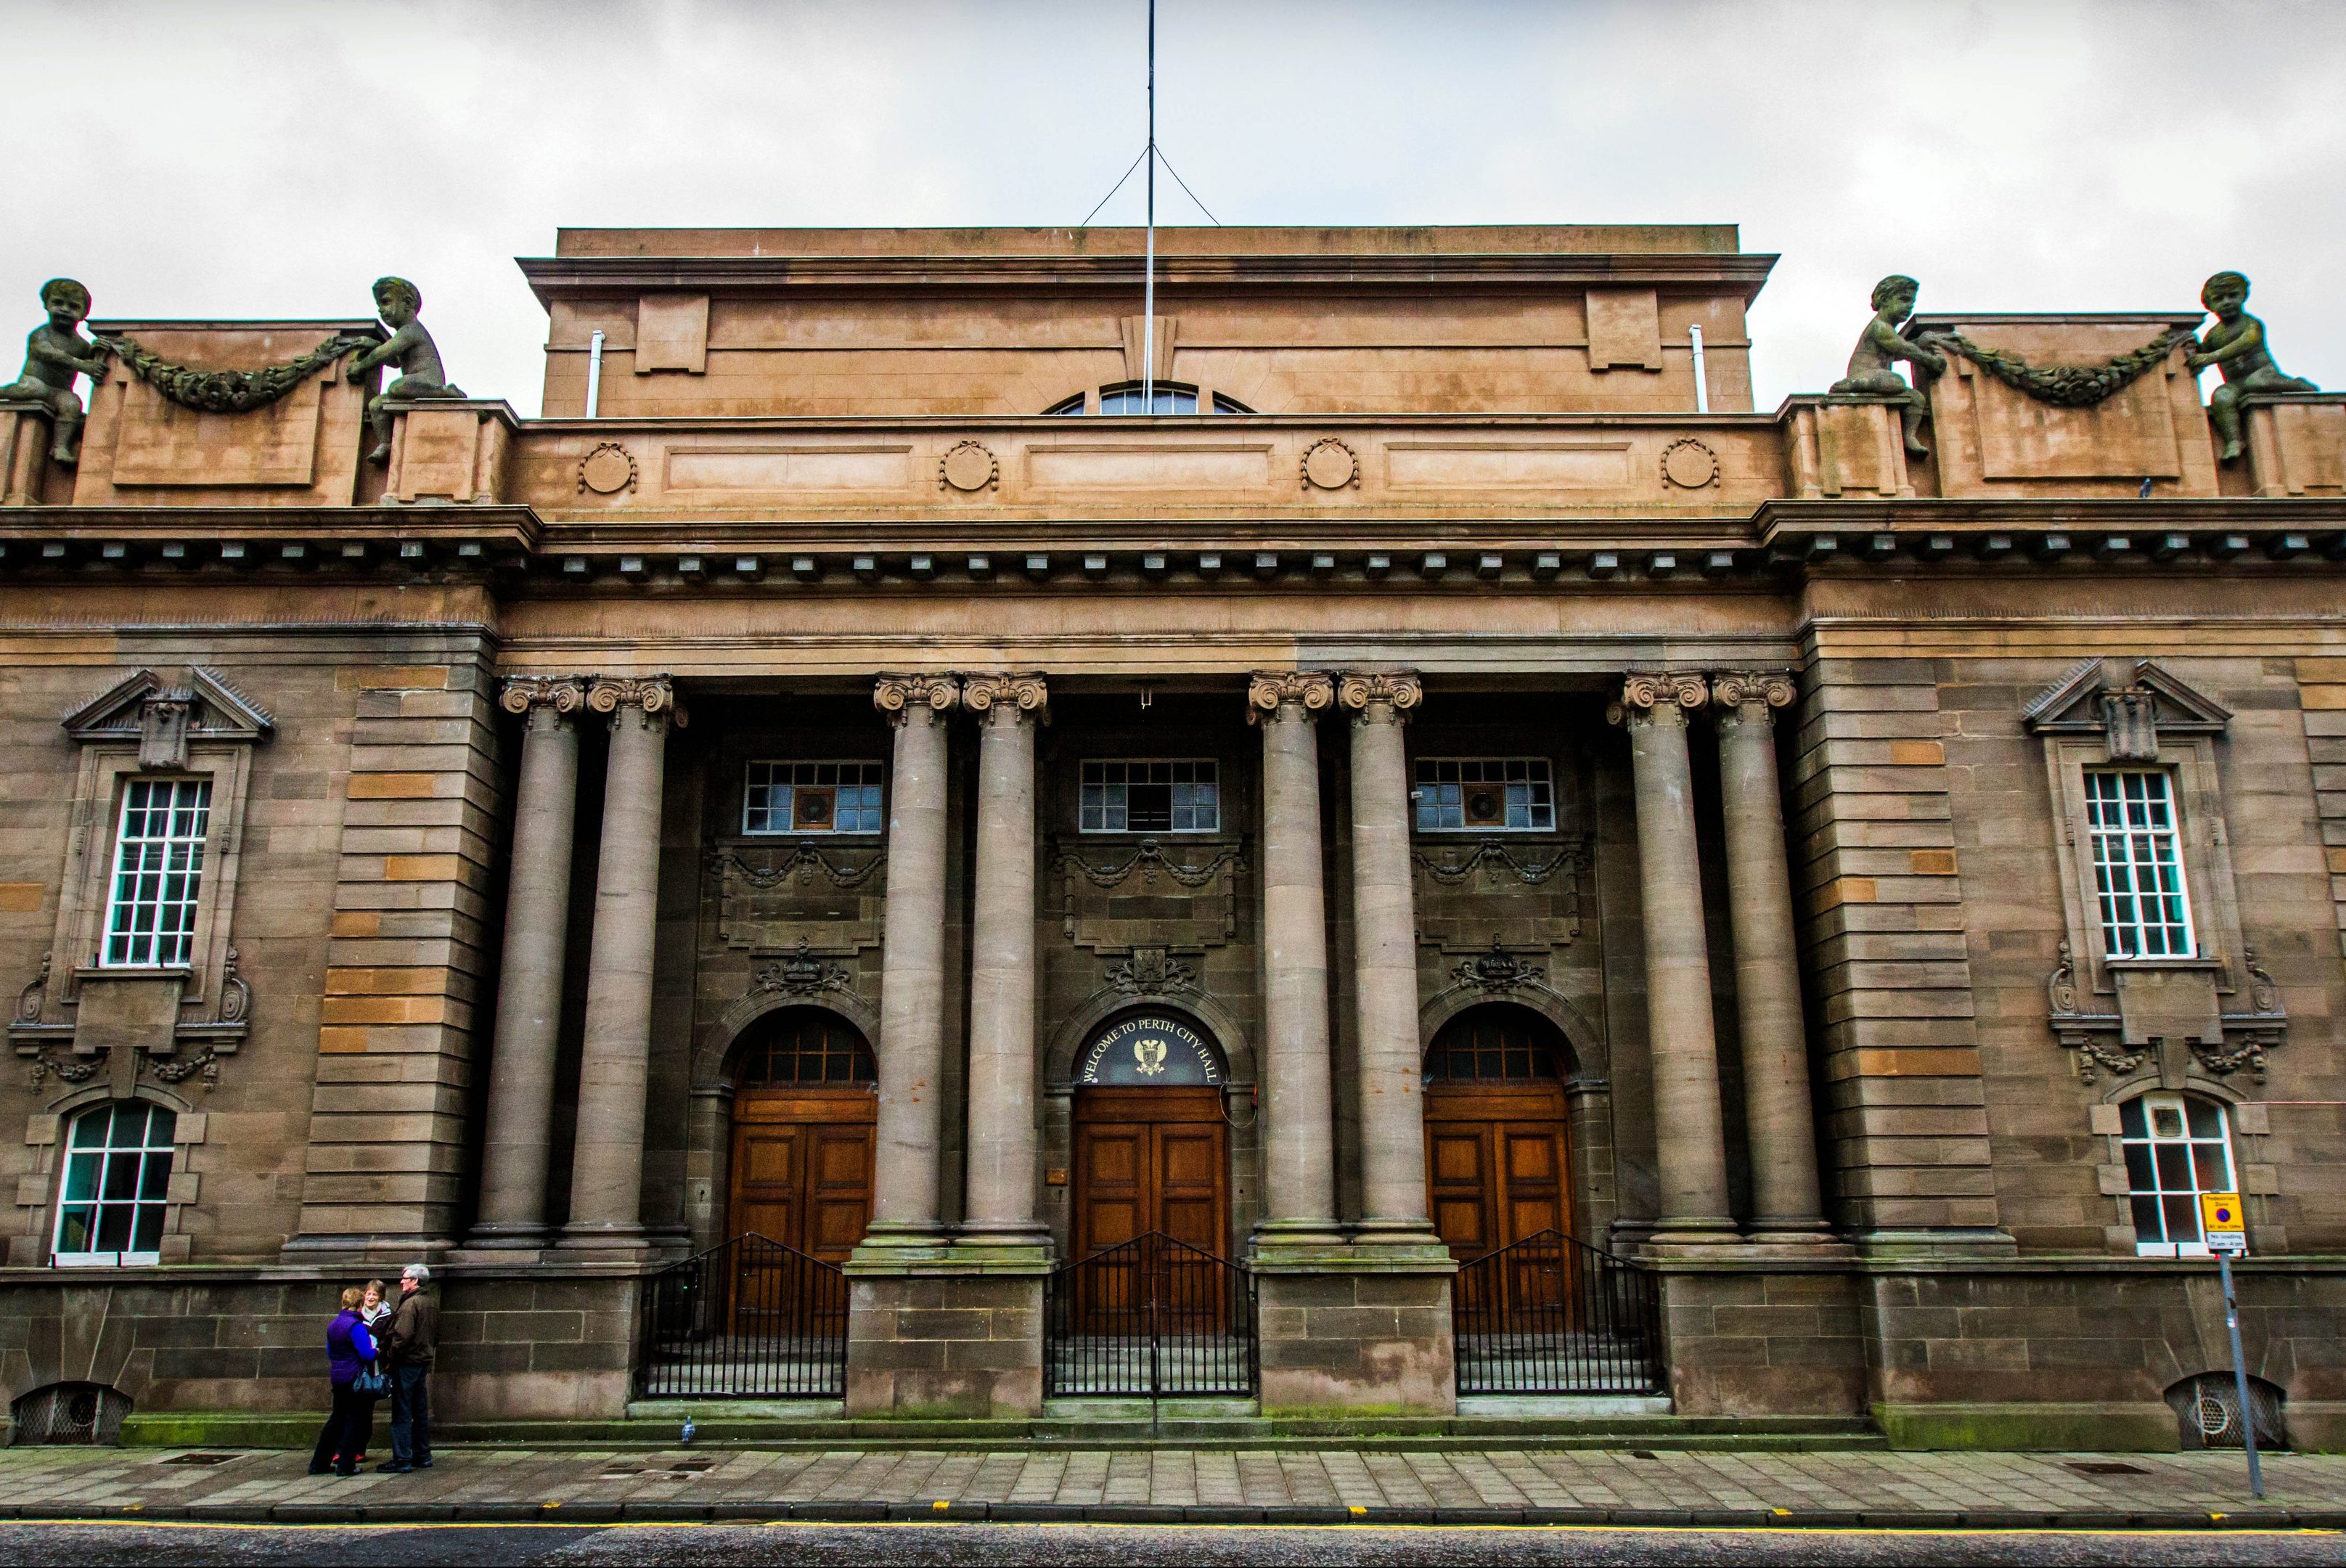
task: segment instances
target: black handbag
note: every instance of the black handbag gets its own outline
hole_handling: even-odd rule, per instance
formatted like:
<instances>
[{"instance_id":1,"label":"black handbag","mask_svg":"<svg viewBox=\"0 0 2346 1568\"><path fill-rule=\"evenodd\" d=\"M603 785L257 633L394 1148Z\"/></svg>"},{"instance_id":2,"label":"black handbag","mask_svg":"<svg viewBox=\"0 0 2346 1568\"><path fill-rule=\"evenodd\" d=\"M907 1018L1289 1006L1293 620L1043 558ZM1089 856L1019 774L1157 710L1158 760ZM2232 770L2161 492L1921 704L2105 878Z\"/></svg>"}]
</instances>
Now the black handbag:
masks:
<instances>
[{"instance_id":1,"label":"black handbag","mask_svg":"<svg viewBox=\"0 0 2346 1568\"><path fill-rule=\"evenodd\" d=\"M378 1361L369 1361L360 1371L351 1385L353 1393L360 1396L377 1399L387 1397L391 1391L390 1379Z\"/></svg>"}]
</instances>

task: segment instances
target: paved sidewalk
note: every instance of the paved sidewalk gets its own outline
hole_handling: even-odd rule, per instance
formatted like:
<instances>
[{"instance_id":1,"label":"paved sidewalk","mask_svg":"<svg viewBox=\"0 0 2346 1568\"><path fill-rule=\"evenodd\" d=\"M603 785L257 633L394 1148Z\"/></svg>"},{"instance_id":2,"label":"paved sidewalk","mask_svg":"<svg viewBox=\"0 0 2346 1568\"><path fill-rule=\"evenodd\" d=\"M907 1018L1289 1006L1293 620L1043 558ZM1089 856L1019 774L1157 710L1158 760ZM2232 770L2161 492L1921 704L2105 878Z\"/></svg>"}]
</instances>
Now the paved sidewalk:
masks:
<instances>
[{"instance_id":1,"label":"paved sidewalk","mask_svg":"<svg viewBox=\"0 0 2346 1568\"><path fill-rule=\"evenodd\" d=\"M1007 1451L444 1450L432 1470L404 1476L309 1477L304 1454L273 1451L28 1448L0 1451L0 1518L188 1518L264 1522L471 1520L939 1519L1382 1522L1544 1522L2116 1528L2296 1524L2346 1529L2346 1456L2280 1454L2266 1459L2267 1502L2248 1499L2242 1456L1637 1451L1396 1451L1028 1449Z\"/></svg>"}]
</instances>

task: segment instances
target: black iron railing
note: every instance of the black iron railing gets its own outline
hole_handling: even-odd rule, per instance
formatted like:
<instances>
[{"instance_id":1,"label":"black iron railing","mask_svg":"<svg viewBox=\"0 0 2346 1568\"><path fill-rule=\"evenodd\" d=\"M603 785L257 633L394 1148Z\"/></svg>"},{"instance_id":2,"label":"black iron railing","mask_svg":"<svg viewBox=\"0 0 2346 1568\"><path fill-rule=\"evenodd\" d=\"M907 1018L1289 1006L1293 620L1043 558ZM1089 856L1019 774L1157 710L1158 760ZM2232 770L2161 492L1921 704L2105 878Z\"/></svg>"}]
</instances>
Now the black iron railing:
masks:
<instances>
[{"instance_id":1,"label":"black iron railing","mask_svg":"<svg viewBox=\"0 0 2346 1568\"><path fill-rule=\"evenodd\" d=\"M1250 1270L1153 1230L1052 1273L1046 1290L1046 1374L1048 1397L1116 1396L1159 1398L1253 1396L1257 1386L1256 1287Z\"/></svg>"},{"instance_id":2,"label":"black iron railing","mask_svg":"<svg viewBox=\"0 0 2346 1568\"><path fill-rule=\"evenodd\" d=\"M755 1234L749 1234L654 1273L646 1280L641 1302L636 1377L638 1397L647 1399L844 1397L848 1297L846 1279L838 1267Z\"/></svg>"},{"instance_id":3,"label":"black iron railing","mask_svg":"<svg viewBox=\"0 0 2346 1568\"><path fill-rule=\"evenodd\" d=\"M1462 1394L1654 1394L1664 1390L1658 1277L1652 1270L1553 1230L1545 1230L1463 1266L1454 1285L1454 1312L1458 1391Z\"/></svg>"}]
</instances>

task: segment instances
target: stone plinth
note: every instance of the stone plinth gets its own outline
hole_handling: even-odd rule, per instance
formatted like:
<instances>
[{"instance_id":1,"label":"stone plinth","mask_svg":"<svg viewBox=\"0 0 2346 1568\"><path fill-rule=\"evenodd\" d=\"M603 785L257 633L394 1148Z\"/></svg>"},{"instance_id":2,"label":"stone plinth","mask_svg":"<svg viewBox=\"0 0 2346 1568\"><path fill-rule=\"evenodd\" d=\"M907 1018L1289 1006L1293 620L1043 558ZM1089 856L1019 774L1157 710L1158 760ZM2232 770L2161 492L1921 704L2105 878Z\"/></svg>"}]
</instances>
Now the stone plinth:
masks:
<instances>
[{"instance_id":1,"label":"stone plinth","mask_svg":"<svg viewBox=\"0 0 2346 1568\"><path fill-rule=\"evenodd\" d=\"M1455 1266L1441 1247L1384 1245L1259 1249L1252 1265L1257 1277L1260 1410L1266 1416L1454 1415L1456 1389L1452 1292Z\"/></svg>"},{"instance_id":2,"label":"stone plinth","mask_svg":"<svg viewBox=\"0 0 2346 1568\"><path fill-rule=\"evenodd\" d=\"M2147 478L2154 495L2203 497L2218 494L2214 447L2196 378L2183 367L2188 346L2177 346L2156 367L2096 404L2066 408L2037 400L2004 382L1973 360L1949 351L1947 372L1924 380L1932 413L1930 431L1942 497L2134 497ZM2170 331L2195 329L2203 318L2199 313L2129 313L1916 316L1909 334L1953 331L1983 348L2017 354L2032 367L2098 366L2150 344Z\"/></svg>"},{"instance_id":3,"label":"stone plinth","mask_svg":"<svg viewBox=\"0 0 2346 1568\"><path fill-rule=\"evenodd\" d=\"M980 1261L949 1247L867 1247L846 1266L850 1280L846 1412L851 1416L887 1419L1014 1418L1036 1416L1042 1411L1044 1288L1050 1265L1044 1249L987 1246Z\"/></svg>"},{"instance_id":4,"label":"stone plinth","mask_svg":"<svg viewBox=\"0 0 2346 1568\"><path fill-rule=\"evenodd\" d=\"M1867 1372L1859 1311L1859 1289L1845 1268L1772 1268L1740 1258L1733 1267L1716 1262L1661 1263L1665 1359L1673 1409L1680 1415L1862 1414L1867 1406Z\"/></svg>"},{"instance_id":5,"label":"stone plinth","mask_svg":"<svg viewBox=\"0 0 2346 1568\"><path fill-rule=\"evenodd\" d=\"M0 400L0 505L15 506L40 504L48 464L46 454L53 438L52 419L46 410L35 403L13 399Z\"/></svg>"},{"instance_id":6,"label":"stone plinth","mask_svg":"<svg viewBox=\"0 0 2346 1568\"><path fill-rule=\"evenodd\" d=\"M386 479L385 500L400 503L496 504L504 494L506 460L518 424L511 408L500 400L433 399L393 404L393 450Z\"/></svg>"},{"instance_id":7,"label":"stone plinth","mask_svg":"<svg viewBox=\"0 0 2346 1568\"><path fill-rule=\"evenodd\" d=\"M1858 396L1791 399L1787 447L1793 494L1804 499L1854 497L1909 497L1913 496L1897 407L1883 399Z\"/></svg>"},{"instance_id":8,"label":"stone plinth","mask_svg":"<svg viewBox=\"0 0 2346 1568\"><path fill-rule=\"evenodd\" d=\"M2346 495L2346 393L2259 394L2243 402L2253 494L2261 497Z\"/></svg>"}]
</instances>

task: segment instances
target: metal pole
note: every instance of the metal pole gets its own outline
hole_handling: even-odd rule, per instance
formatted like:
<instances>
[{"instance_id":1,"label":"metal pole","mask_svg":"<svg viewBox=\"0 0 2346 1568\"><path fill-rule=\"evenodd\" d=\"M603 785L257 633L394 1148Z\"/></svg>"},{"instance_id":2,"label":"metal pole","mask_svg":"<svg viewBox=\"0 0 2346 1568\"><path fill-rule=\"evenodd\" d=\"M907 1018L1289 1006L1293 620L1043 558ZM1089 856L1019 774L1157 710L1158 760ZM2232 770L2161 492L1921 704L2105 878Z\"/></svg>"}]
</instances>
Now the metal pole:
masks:
<instances>
[{"instance_id":1,"label":"metal pole","mask_svg":"<svg viewBox=\"0 0 2346 1568\"><path fill-rule=\"evenodd\" d=\"M2217 1253L2233 1365L2236 1390L2252 1497L2261 1502L2264 1496L2249 1390L2232 1273L2228 1253Z\"/></svg>"},{"instance_id":2,"label":"metal pole","mask_svg":"<svg viewBox=\"0 0 2346 1568\"><path fill-rule=\"evenodd\" d=\"M1148 140L1146 149L1146 217L1144 310L1143 413L1153 413L1154 309L1154 174L1157 158L1154 132L1154 98L1156 19L1156 0L1148 0L1147 76Z\"/></svg>"}]
</instances>

